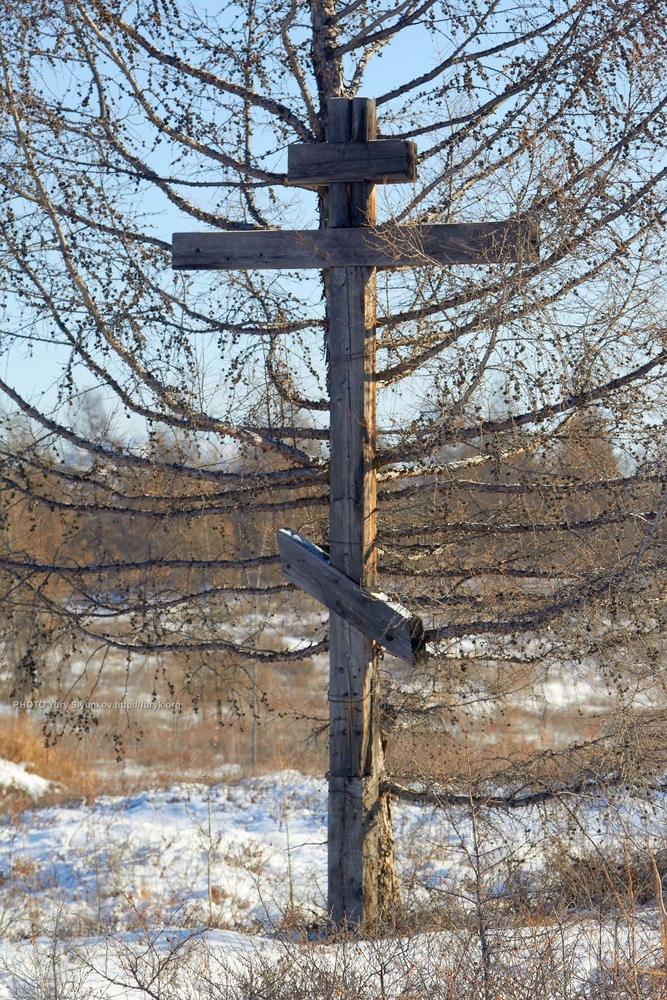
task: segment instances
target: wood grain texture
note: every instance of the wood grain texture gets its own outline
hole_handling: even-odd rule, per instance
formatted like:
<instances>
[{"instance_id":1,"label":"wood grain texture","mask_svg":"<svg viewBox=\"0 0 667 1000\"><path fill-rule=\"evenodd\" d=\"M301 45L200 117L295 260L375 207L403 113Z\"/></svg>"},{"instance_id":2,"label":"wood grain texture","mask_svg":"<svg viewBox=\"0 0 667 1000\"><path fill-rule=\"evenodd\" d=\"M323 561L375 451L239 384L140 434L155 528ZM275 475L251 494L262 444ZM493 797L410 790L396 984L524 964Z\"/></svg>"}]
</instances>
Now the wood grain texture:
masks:
<instances>
[{"instance_id":1,"label":"wood grain texture","mask_svg":"<svg viewBox=\"0 0 667 1000\"><path fill-rule=\"evenodd\" d=\"M534 228L515 219L496 222L373 228L369 226L307 231L280 230L244 232L176 233L172 236L172 265L175 270L329 269L350 267L361 268L391 268L427 266L431 264L488 264L533 262L540 252ZM333 189L340 185L331 185L329 199L331 212Z\"/></svg>"},{"instance_id":2,"label":"wood grain texture","mask_svg":"<svg viewBox=\"0 0 667 1000\"><path fill-rule=\"evenodd\" d=\"M379 679L377 653L373 639L333 612L330 616L328 906L334 922L374 921L379 912L379 780L383 764L379 722ZM329 536L331 563L357 584L373 591L376 584L375 524L375 271L369 267L331 267L324 272L327 302L330 409L330 487ZM333 183L328 188L327 234L340 238L357 229L376 224L375 186L362 180L351 184ZM333 99L328 102L328 141L333 143L374 141L376 134L375 104L367 99Z\"/></svg>"},{"instance_id":3,"label":"wood grain texture","mask_svg":"<svg viewBox=\"0 0 667 1000\"><path fill-rule=\"evenodd\" d=\"M398 603L392 602L384 595L364 589L331 564L323 550L299 534L282 528L277 534L282 570L285 576L307 593L358 630L374 639L390 652L411 666L424 666L426 661L423 625L420 618Z\"/></svg>"},{"instance_id":4,"label":"wood grain texture","mask_svg":"<svg viewBox=\"0 0 667 1000\"><path fill-rule=\"evenodd\" d=\"M388 139L365 142L317 143L308 144L302 143L288 146L288 183L306 187L317 187L333 183L363 181L379 183L400 183L415 182L417 174L417 152L415 144L409 140Z\"/></svg>"}]
</instances>

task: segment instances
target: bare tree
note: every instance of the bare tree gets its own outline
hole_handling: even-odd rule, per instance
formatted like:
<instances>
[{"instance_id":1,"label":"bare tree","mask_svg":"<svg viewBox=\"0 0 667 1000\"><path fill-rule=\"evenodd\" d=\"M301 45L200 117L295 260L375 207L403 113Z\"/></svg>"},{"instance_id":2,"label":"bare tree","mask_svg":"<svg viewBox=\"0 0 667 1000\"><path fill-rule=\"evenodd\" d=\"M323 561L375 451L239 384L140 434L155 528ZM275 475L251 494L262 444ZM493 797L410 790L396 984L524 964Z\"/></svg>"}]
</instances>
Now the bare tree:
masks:
<instances>
[{"instance_id":1,"label":"bare tree","mask_svg":"<svg viewBox=\"0 0 667 1000\"><path fill-rule=\"evenodd\" d=\"M432 665L418 693L397 678L387 689L387 725L449 738L480 705L496 706L559 670L591 662L628 710L639 693L658 701L664 681L664 515L667 505L662 381L665 373L664 231L666 102L664 5L649 0L455 3L310 0L232 2L205 13L185 3L8 0L2 32L2 328L5 353L14 365L24 349L45 350L58 368L59 395L43 404L18 390L11 368L0 376L8 413L22 413L34 435L26 444L7 434L2 443L2 489L31 509L58 513L64 533L38 550L29 541L2 554L5 594L20 584L36 608L66 624L67 633L131 656L151 653L225 657L225 669L307 659L327 648L324 627L303 624L304 643L290 646L238 624L243 608L285 618L294 596L278 575L276 550L261 547L267 524L292 524L326 545L327 467L327 317L322 287L300 274L223 273L203 277L170 273L168 231L198 226L243 230L327 221L327 192L299 193L285 183L285 145L325 140L327 99L367 92L377 99L381 134L417 140L420 183L387 194L379 213L408 225L487 218L534 217L541 229L541 260L501 269L425 266L381 275L378 294L379 478L380 574L384 588L420 610L427 621ZM102 420L78 425L66 415L90 384L145 432L136 446Z\"/></svg>"}]
</instances>

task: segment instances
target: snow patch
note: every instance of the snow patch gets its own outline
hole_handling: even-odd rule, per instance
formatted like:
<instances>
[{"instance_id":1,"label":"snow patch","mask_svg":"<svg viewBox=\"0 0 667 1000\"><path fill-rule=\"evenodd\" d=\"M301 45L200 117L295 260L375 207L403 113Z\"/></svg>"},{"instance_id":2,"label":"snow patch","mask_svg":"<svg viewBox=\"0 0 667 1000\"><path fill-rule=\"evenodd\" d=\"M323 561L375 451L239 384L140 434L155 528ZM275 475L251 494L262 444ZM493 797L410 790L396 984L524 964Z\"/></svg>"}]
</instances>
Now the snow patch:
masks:
<instances>
[{"instance_id":1,"label":"snow patch","mask_svg":"<svg viewBox=\"0 0 667 1000\"><path fill-rule=\"evenodd\" d=\"M51 782L35 774L28 773L26 769L29 765L25 763L16 763L0 758L0 789L18 789L37 799L51 787Z\"/></svg>"}]
</instances>

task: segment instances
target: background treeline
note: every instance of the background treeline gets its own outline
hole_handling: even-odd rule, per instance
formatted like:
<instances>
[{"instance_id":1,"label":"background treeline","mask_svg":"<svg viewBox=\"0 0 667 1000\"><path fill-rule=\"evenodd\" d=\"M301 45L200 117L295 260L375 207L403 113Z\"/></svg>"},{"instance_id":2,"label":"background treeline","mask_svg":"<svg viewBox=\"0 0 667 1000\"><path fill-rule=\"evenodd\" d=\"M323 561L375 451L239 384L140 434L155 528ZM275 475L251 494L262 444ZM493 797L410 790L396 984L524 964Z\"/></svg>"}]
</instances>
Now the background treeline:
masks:
<instances>
[{"instance_id":1,"label":"background treeline","mask_svg":"<svg viewBox=\"0 0 667 1000\"><path fill-rule=\"evenodd\" d=\"M606 425L604 411L564 421L557 434L514 445L509 437L498 454L476 455L464 448L442 448L437 469L381 484L379 502L381 586L422 615L429 634L429 662L417 675L385 654L382 708L390 777L395 786L418 778L454 787L475 755L475 778L504 775L511 794L595 781L651 780L662 760L652 737L664 702L665 554L659 531L642 561L636 556L661 517L662 476L645 465L633 467ZM2 475L2 644L7 700L54 699L80 704L46 713L46 739L101 732L113 753L123 754L140 739L154 753L166 729L178 730L174 745L216 753L216 759L260 766L275 763L277 746L285 760L323 769L326 755L326 612L282 578L275 554L275 530L292 526L327 547L327 499L321 487L303 487L295 504L261 483L275 469L258 450L202 454L185 435L153 436L133 463L105 464L105 494L100 497L96 459L73 447L54 453L27 424L4 433ZM107 698L132 700L137 694L182 704L182 714L97 713L79 703ZM97 409L82 411L78 420L96 426L99 448L122 450L100 400ZM220 485L227 474L254 485L255 507L247 512L234 490ZM557 764L542 752L547 746L558 753Z\"/></svg>"}]
</instances>

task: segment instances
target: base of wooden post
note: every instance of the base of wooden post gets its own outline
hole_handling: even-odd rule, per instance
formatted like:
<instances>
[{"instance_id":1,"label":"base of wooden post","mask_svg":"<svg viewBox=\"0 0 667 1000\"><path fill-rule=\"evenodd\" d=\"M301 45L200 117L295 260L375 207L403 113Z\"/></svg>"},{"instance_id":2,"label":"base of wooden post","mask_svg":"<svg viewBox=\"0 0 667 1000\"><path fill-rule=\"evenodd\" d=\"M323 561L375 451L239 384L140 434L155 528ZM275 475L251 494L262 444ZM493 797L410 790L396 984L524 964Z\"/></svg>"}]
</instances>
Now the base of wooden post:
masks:
<instances>
[{"instance_id":1,"label":"base of wooden post","mask_svg":"<svg viewBox=\"0 0 667 1000\"><path fill-rule=\"evenodd\" d=\"M380 794L378 776L365 777L331 777L329 781L329 824L328 839L329 881L337 886L334 905L328 918L336 925L362 925L369 927L384 923L393 912L400 901L394 855L394 843L391 822L391 809L388 796Z\"/></svg>"}]
</instances>

